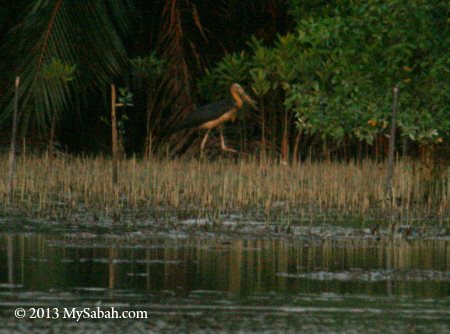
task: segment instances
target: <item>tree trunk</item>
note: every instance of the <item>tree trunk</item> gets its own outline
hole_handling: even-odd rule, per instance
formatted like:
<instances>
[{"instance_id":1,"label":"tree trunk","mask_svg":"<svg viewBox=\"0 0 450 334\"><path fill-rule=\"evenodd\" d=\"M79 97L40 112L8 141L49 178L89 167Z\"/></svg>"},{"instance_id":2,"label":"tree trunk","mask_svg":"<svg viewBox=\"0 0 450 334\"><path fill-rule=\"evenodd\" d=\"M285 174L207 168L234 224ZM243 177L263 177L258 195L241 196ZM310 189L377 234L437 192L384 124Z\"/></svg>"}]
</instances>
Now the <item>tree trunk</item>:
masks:
<instances>
[{"instance_id":1,"label":"tree trunk","mask_svg":"<svg viewBox=\"0 0 450 334\"><path fill-rule=\"evenodd\" d=\"M362 145L361 141L358 141L358 151L356 160L362 161Z\"/></svg>"},{"instance_id":2,"label":"tree trunk","mask_svg":"<svg viewBox=\"0 0 450 334\"><path fill-rule=\"evenodd\" d=\"M293 159L294 163L299 163L300 161L300 146L301 134L301 130L299 129L296 136L294 148L293 155Z\"/></svg>"},{"instance_id":3,"label":"tree trunk","mask_svg":"<svg viewBox=\"0 0 450 334\"><path fill-rule=\"evenodd\" d=\"M52 115L51 127L49 139L48 148L47 147L48 156L51 157L53 156L54 146L55 129L56 123L56 111L54 111Z\"/></svg>"},{"instance_id":4,"label":"tree trunk","mask_svg":"<svg viewBox=\"0 0 450 334\"><path fill-rule=\"evenodd\" d=\"M20 77L16 77L15 82L14 110L13 119L12 131L11 138L11 145L10 150L9 165L8 186L8 190L9 202L11 203L13 202L14 188L15 160L16 156L16 140L17 132L18 116L19 118L18 111L19 87L20 83Z\"/></svg>"},{"instance_id":5,"label":"tree trunk","mask_svg":"<svg viewBox=\"0 0 450 334\"><path fill-rule=\"evenodd\" d=\"M114 84L111 84L111 116L112 138L112 182L113 186L117 186L118 174L118 168L119 153L118 136L117 129L116 106L116 90Z\"/></svg>"},{"instance_id":6,"label":"tree trunk","mask_svg":"<svg viewBox=\"0 0 450 334\"><path fill-rule=\"evenodd\" d=\"M405 158L407 156L408 152L408 138L406 136L402 136L402 157Z\"/></svg>"},{"instance_id":7,"label":"tree trunk","mask_svg":"<svg viewBox=\"0 0 450 334\"><path fill-rule=\"evenodd\" d=\"M288 133L289 135L288 126L288 114L287 110L284 110L283 128L282 141L282 152L281 161L283 164L287 164L289 160L289 150Z\"/></svg>"},{"instance_id":8,"label":"tree trunk","mask_svg":"<svg viewBox=\"0 0 450 334\"><path fill-rule=\"evenodd\" d=\"M261 109L260 107L261 119L261 145L260 152L261 150L260 157L261 159L265 161L266 159L266 131L265 126L266 128L265 111L264 106L262 102L263 101L260 101Z\"/></svg>"},{"instance_id":9,"label":"tree trunk","mask_svg":"<svg viewBox=\"0 0 450 334\"><path fill-rule=\"evenodd\" d=\"M193 100L191 94L191 72L187 61L190 57L184 45L186 41L184 34L184 30L182 16L182 11L189 10L187 2L176 0L168 0L164 2L162 35L158 43L158 49L161 53L161 57L168 60L167 68L161 81L164 82L165 90L171 94L163 98L159 103L163 105L157 107L161 109L166 109L169 104L175 112L168 115L164 115L160 112L160 118L163 122L162 126L166 129L170 128L186 115L193 110L194 106ZM189 140L189 136L174 135L174 142L176 142L176 147L183 147L185 143Z\"/></svg>"},{"instance_id":10,"label":"tree trunk","mask_svg":"<svg viewBox=\"0 0 450 334\"><path fill-rule=\"evenodd\" d=\"M375 161L378 162L380 161L380 156L379 152L380 148L380 135L376 135L375 144Z\"/></svg>"},{"instance_id":11,"label":"tree trunk","mask_svg":"<svg viewBox=\"0 0 450 334\"><path fill-rule=\"evenodd\" d=\"M394 95L392 108L391 125L389 141L388 152L387 172L386 181L385 192L388 196L392 195L392 184L394 173L394 158L395 144L396 126L397 112L398 92L398 88L396 85L393 90Z\"/></svg>"}]
</instances>

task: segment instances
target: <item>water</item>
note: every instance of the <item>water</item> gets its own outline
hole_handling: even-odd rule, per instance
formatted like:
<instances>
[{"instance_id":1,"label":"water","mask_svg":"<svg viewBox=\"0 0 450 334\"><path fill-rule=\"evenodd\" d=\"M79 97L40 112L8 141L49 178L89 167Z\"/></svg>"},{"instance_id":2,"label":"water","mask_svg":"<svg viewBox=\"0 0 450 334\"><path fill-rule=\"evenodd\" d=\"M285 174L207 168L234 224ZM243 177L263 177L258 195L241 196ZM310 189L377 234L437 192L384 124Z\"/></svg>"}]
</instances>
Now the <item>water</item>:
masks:
<instances>
[{"instance_id":1,"label":"water","mask_svg":"<svg viewBox=\"0 0 450 334\"><path fill-rule=\"evenodd\" d=\"M194 234L178 232L156 233L141 231L114 231L116 232L48 233L1 232L0 238L0 332L46 332L50 331L93 332L232 332L288 332L327 333L334 332L359 333L416 332L442 333L449 332L450 306L450 256L448 239L422 240L359 238L314 239L270 236L266 238L228 234ZM19 306L30 312L30 308L54 310L91 308L143 311L147 312L147 319L120 320L98 319L82 319L78 322L74 319L16 319L13 312Z\"/></svg>"}]
</instances>

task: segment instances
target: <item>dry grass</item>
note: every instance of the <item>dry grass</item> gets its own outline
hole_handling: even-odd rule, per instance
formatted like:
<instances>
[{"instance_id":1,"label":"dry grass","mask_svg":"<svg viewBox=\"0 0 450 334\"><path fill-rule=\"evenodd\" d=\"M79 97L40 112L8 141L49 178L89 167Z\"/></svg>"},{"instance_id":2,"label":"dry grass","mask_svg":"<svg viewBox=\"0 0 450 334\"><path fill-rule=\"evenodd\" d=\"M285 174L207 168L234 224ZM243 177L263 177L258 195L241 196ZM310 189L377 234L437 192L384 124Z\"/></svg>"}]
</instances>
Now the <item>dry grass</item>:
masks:
<instances>
[{"instance_id":1,"label":"dry grass","mask_svg":"<svg viewBox=\"0 0 450 334\"><path fill-rule=\"evenodd\" d=\"M364 219L400 219L410 222L423 219L430 219L436 222L448 222L448 182L444 182L438 187L430 188L428 183L421 181L419 175L414 173L409 163L400 161L396 166L393 188L394 200L386 200L384 193L385 165L367 161L360 164L348 163L315 163L309 162L293 166L285 166L272 162L263 163L253 160L243 160L237 163L225 160L209 161L155 160L149 162L132 159L120 163L118 187L114 188L111 181L111 160L101 157L91 158L66 157L49 159L45 157L23 156L18 159L15 183L15 193L12 206L32 214L68 213L81 210L102 214L106 214L124 209L137 211L162 209L175 211L198 217L205 214L230 212L250 213L272 219L275 211L281 217L298 220L334 219L338 217L358 217ZM7 156L2 156L0 162L0 193L3 208L9 207L7 199Z\"/></svg>"}]
</instances>

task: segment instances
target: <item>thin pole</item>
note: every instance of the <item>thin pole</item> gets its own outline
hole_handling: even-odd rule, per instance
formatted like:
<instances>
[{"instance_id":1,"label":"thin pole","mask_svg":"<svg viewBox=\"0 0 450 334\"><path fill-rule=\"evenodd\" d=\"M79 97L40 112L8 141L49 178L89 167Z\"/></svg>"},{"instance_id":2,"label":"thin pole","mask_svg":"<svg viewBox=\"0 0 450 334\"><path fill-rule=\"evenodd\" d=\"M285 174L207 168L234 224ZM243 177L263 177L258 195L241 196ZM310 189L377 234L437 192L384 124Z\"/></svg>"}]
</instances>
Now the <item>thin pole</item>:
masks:
<instances>
[{"instance_id":1,"label":"thin pole","mask_svg":"<svg viewBox=\"0 0 450 334\"><path fill-rule=\"evenodd\" d=\"M14 177L15 171L15 162L16 140L17 131L18 117L18 105L19 93L20 77L16 77L15 82L15 87L14 108L13 121L11 138L11 142L9 162L9 180L8 184L9 202L12 203L13 201Z\"/></svg>"},{"instance_id":2,"label":"thin pole","mask_svg":"<svg viewBox=\"0 0 450 334\"><path fill-rule=\"evenodd\" d=\"M385 190L385 194L388 196L392 194L392 184L394 173L394 153L395 145L396 125L397 113L398 93L399 91L398 86L395 86L393 90L394 95L392 109L391 123L388 152L387 173Z\"/></svg>"},{"instance_id":3,"label":"thin pole","mask_svg":"<svg viewBox=\"0 0 450 334\"><path fill-rule=\"evenodd\" d=\"M116 108L116 90L114 84L111 84L111 114L112 136L112 182L113 186L117 186L118 174L118 135L117 131Z\"/></svg>"}]
</instances>

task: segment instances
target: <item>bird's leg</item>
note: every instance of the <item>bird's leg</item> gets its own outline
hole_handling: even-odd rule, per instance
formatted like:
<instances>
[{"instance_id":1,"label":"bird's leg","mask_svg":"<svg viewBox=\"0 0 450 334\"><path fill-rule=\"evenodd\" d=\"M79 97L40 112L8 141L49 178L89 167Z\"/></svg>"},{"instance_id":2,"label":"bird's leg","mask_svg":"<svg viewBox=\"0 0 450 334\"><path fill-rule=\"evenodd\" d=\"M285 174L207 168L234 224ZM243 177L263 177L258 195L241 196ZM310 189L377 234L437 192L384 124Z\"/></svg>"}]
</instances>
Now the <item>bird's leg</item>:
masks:
<instances>
[{"instance_id":1,"label":"bird's leg","mask_svg":"<svg viewBox=\"0 0 450 334\"><path fill-rule=\"evenodd\" d=\"M219 127L221 142L221 146L222 150L226 151L231 152L237 153L237 151L231 148L229 148L226 146L223 134L223 130L221 126Z\"/></svg>"},{"instance_id":2,"label":"bird's leg","mask_svg":"<svg viewBox=\"0 0 450 334\"><path fill-rule=\"evenodd\" d=\"M210 129L208 129L202 141L201 146L201 156L203 156L203 151L207 140L210 132Z\"/></svg>"}]
</instances>

